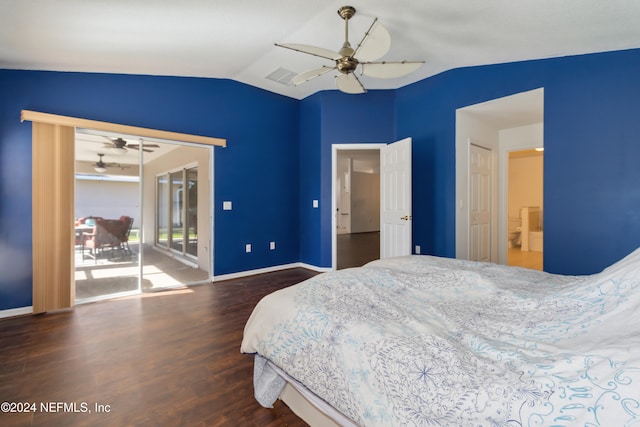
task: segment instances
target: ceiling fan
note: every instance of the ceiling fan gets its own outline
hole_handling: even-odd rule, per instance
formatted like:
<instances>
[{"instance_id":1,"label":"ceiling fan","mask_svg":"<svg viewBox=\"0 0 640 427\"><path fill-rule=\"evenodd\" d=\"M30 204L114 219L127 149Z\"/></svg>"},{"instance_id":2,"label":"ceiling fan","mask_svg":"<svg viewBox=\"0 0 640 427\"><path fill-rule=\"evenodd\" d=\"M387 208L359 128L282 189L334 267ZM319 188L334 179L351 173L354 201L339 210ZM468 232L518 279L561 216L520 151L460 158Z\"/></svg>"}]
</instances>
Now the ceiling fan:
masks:
<instances>
[{"instance_id":1,"label":"ceiling fan","mask_svg":"<svg viewBox=\"0 0 640 427\"><path fill-rule=\"evenodd\" d=\"M104 137L109 141L104 143L105 147L116 153L123 154L127 152L129 148L131 149L140 150L140 144L133 143L133 145L126 140L120 137L116 138L112 138ZM155 151L148 148L150 147L157 148L160 146L156 144L148 144L144 143L143 146L143 152L152 152Z\"/></svg>"},{"instance_id":2,"label":"ceiling fan","mask_svg":"<svg viewBox=\"0 0 640 427\"><path fill-rule=\"evenodd\" d=\"M324 48L301 44L275 44L277 46L335 61L335 67L324 66L301 73L294 77L291 82L295 87L299 85L333 70L337 70L341 73L336 76L336 85L339 90L346 93L357 94L367 91L354 72L359 68L361 75L378 78L395 78L403 76L417 70L425 61L373 62L387 53L390 47L390 34L375 17L373 22L356 48L352 48L348 38L348 27L349 21L354 15L356 11L353 6L343 6L338 11L339 16L345 21L345 41L341 49L337 52Z\"/></svg>"},{"instance_id":3,"label":"ceiling fan","mask_svg":"<svg viewBox=\"0 0 640 427\"><path fill-rule=\"evenodd\" d=\"M107 168L110 167L124 167L117 163L105 163L103 160L103 156L106 154L100 153L96 154L99 156L99 161L94 164L94 170L99 173L103 173L106 172Z\"/></svg>"}]
</instances>

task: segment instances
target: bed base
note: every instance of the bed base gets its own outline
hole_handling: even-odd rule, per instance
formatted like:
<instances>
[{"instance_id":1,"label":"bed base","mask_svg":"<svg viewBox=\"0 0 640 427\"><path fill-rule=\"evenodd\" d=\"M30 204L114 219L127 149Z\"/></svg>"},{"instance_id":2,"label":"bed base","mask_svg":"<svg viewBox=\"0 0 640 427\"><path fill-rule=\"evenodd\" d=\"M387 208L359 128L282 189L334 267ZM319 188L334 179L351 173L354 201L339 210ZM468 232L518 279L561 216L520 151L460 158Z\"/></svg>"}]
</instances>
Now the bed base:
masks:
<instances>
[{"instance_id":1,"label":"bed base","mask_svg":"<svg viewBox=\"0 0 640 427\"><path fill-rule=\"evenodd\" d=\"M310 426L313 427L339 427L340 425L327 415L311 403L297 390L289 383L287 383L278 398L285 403L293 412Z\"/></svg>"}]
</instances>

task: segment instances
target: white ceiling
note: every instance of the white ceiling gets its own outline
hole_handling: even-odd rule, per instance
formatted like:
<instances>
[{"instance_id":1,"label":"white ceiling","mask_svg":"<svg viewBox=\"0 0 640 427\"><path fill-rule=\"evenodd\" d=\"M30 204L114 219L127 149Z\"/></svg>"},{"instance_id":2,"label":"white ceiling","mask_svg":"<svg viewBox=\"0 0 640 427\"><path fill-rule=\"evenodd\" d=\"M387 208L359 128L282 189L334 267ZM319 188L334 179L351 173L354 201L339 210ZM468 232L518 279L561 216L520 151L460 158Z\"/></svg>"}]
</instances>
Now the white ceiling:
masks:
<instances>
[{"instance_id":1,"label":"white ceiling","mask_svg":"<svg viewBox=\"0 0 640 427\"><path fill-rule=\"evenodd\" d=\"M0 0L0 68L207 77L232 79L300 100L320 90L335 89L332 72L296 87L272 81L265 77L281 67L296 73L332 63L320 58L275 47L274 43L301 43L339 50L344 39L344 22L335 11L344 4L352 5L358 10L350 22L350 41L355 46L376 16L391 34L391 49L381 60L426 60L425 65L409 76L388 80L363 77L362 81L368 89L391 89L400 87L453 68L640 47L640 0L376 0L333 1L321 0L182 0L178 1L156 0Z\"/></svg>"},{"instance_id":2,"label":"white ceiling","mask_svg":"<svg viewBox=\"0 0 640 427\"><path fill-rule=\"evenodd\" d=\"M544 123L544 88L533 90L512 95L461 108L459 111L462 111L488 123L496 129L506 129L540 123Z\"/></svg>"}]
</instances>

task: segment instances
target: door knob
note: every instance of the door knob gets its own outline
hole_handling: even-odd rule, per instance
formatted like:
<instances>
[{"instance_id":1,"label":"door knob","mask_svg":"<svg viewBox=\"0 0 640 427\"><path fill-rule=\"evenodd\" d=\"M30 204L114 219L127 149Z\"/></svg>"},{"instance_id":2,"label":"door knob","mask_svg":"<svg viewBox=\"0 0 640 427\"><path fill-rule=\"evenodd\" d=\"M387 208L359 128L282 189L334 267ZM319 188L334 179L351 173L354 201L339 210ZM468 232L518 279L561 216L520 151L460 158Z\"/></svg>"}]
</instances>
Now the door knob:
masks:
<instances>
[{"instance_id":1,"label":"door knob","mask_svg":"<svg viewBox=\"0 0 640 427\"><path fill-rule=\"evenodd\" d=\"M404 216L399 219L407 221L412 219L412 216L406 215Z\"/></svg>"}]
</instances>

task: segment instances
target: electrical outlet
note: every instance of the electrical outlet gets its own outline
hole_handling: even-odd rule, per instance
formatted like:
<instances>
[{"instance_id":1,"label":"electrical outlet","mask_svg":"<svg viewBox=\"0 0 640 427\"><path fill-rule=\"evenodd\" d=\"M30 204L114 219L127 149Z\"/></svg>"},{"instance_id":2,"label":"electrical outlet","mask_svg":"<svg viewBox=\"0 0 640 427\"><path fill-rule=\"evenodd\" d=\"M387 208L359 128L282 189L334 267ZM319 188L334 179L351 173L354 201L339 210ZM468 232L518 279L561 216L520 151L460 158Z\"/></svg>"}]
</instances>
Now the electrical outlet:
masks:
<instances>
[{"instance_id":1,"label":"electrical outlet","mask_svg":"<svg viewBox=\"0 0 640 427\"><path fill-rule=\"evenodd\" d=\"M270 250L275 250L276 246L276 245L275 241L271 241L270 244Z\"/></svg>"},{"instance_id":2,"label":"electrical outlet","mask_svg":"<svg viewBox=\"0 0 640 427\"><path fill-rule=\"evenodd\" d=\"M246 253L250 253L252 249L252 245L250 244L246 244L245 248L246 252Z\"/></svg>"},{"instance_id":3,"label":"electrical outlet","mask_svg":"<svg viewBox=\"0 0 640 427\"><path fill-rule=\"evenodd\" d=\"M230 201L223 201L223 210L232 210L232 202Z\"/></svg>"},{"instance_id":4,"label":"electrical outlet","mask_svg":"<svg viewBox=\"0 0 640 427\"><path fill-rule=\"evenodd\" d=\"M419 245L416 245L415 248L415 254L420 254L421 248Z\"/></svg>"},{"instance_id":5,"label":"electrical outlet","mask_svg":"<svg viewBox=\"0 0 640 427\"><path fill-rule=\"evenodd\" d=\"M319 201L314 199L312 203L313 208L318 208L319 206Z\"/></svg>"}]
</instances>

